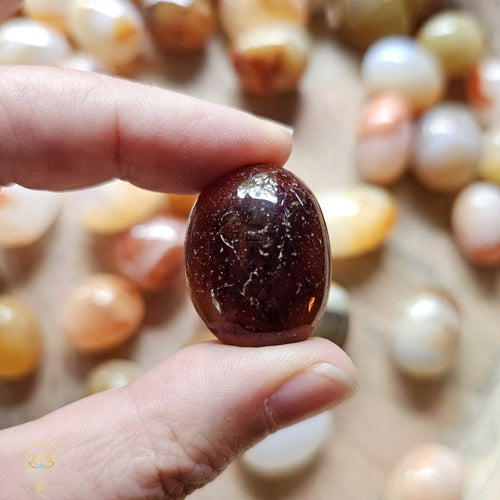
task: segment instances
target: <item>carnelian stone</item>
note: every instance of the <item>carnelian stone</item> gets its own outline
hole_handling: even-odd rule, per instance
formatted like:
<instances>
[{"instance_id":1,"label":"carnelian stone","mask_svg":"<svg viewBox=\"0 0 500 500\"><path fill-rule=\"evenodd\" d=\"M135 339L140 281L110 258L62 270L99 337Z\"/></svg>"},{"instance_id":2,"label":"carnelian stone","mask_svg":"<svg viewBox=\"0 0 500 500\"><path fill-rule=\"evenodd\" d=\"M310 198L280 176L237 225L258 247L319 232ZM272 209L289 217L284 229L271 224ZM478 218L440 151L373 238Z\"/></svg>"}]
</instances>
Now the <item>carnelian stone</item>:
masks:
<instances>
[{"instance_id":1,"label":"carnelian stone","mask_svg":"<svg viewBox=\"0 0 500 500\"><path fill-rule=\"evenodd\" d=\"M309 337L321 318L327 300L331 266L328 233L318 202L309 188L290 172L276 166L259 164L240 168L224 176L207 187L200 195L192 211L186 239L186 271L191 297L198 312L210 330L223 342L243 346L261 346L301 341Z\"/></svg>"}]
</instances>

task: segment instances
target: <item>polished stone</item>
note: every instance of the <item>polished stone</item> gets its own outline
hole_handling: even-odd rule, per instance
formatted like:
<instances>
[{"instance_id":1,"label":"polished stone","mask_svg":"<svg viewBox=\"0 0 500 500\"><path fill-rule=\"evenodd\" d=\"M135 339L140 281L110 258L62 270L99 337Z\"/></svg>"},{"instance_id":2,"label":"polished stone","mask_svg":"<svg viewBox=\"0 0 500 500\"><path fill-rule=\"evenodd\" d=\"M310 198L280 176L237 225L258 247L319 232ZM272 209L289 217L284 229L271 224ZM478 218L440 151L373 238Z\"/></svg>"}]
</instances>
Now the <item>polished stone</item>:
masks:
<instances>
[{"instance_id":1,"label":"polished stone","mask_svg":"<svg viewBox=\"0 0 500 500\"><path fill-rule=\"evenodd\" d=\"M137 363L123 359L111 359L103 362L99 364L88 374L86 383L89 394L93 394L107 390L123 387L129 384L140 376L144 372Z\"/></svg>"}]
</instances>

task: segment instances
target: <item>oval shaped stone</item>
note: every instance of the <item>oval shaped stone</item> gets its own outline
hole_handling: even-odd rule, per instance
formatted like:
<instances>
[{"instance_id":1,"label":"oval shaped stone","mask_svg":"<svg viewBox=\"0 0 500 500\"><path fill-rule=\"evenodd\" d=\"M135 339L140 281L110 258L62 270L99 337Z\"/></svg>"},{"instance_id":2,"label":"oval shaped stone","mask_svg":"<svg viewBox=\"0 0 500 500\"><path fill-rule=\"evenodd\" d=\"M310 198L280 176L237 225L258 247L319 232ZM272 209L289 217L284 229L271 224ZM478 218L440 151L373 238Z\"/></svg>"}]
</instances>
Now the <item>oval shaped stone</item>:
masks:
<instances>
[{"instance_id":1,"label":"oval shaped stone","mask_svg":"<svg viewBox=\"0 0 500 500\"><path fill-rule=\"evenodd\" d=\"M308 187L290 172L276 166L260 164L237 169L211 184L200 195L191 213L186 240L186 273L192 300L198 312L210 330L223 342L243 346L272 345L300 341L309 337L321 318L328 294L331 266L328 233L318 202Z\"/></svg>"}]
</instances>

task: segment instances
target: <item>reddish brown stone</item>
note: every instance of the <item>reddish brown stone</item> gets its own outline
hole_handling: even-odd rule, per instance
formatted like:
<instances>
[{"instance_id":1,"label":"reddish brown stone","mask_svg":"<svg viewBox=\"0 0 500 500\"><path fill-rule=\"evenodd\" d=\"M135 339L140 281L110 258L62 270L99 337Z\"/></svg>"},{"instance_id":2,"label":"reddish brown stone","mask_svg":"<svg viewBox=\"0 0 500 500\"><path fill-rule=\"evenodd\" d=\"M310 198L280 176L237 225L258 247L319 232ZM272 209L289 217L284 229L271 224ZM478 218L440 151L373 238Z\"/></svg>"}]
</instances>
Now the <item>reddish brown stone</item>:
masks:
<instances>
[{"instance_id":1,"label":"reddish brown stone","mask_svg":"<svg viewBox=\"0 0 500 500\"><path fill-rule=\"evenodd\" d=\"M186 272L192 300L198 312L211 331L223 342L243 346L271 345L300 341L309 337L323 314L328 292L331 265L328 235L322 213L314 196L305 184L288 171L272 165L255 165L241 168L230 173L208 186L201 194L192 211L186 239Z\"/></svg>"}]
</instances>

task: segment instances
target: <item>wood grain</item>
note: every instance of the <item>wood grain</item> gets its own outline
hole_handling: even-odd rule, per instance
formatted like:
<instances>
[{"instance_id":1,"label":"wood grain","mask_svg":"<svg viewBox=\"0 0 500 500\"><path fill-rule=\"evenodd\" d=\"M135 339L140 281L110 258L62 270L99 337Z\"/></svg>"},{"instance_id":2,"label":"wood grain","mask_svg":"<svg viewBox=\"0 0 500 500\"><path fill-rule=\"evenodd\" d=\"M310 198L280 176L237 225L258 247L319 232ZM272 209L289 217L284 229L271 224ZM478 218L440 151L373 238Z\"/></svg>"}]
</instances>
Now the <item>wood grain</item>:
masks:
<instances>
[{"instance_id":1,"label":"wood grain","mask_svg":"<svg viewBox=\"0 0 500 500\"><path fill-rule=\"evenodd\" d=\"M500 271L475 268L464 261L450 238L449 215L452 198L428 193L408 178L393 188L400 207L399 223L384 249L358 259L334 262L334 277L352 293L352 327L346 349L358 366L361 386L360 395L336 411L336 431L320 460L304 475L282 483L267 484L252 480L235 464L210 485L192 495L193 499L367 500L377 498L388 470L408 447L426 441L440 441L458 449L468 466L467 500L500 500ZM314 191L359 180L353 165L353 145L357 114L365 95L359 80L359 55L336 42L330 34L319 28L314 30L314 51L300 93L268 102L241 95L222 39L216 38L203 54L190 57L157 57L141 79L212 101L238 106L294 126L295 148L288 167L306 181ZM112 238L95 238L84 232L71 213L69 193L65 208L55 227L36 246L20 251L7 251L0 253L0 292L17 294L35 308L43 324L47 348L43 366L33 377L21 383L0 384L0 428L31 420L84 395L83 378L99 359L78 356L65 344L59 324L60 308L69 291L87 274L112 268L110 253ZM386 358L385 337L394 309L402 298L431 283L449 288L459 301L463 322L463 335L459 363L449 378L439 384L415 384L396 374ZM135 359L146 369L182 346L201 326L182 284L169 291L148 297L148 313L144 329L130 342L111 355ZM500 52L500 32L496 31L500 13L499 1L463 0L481 15L491 32L492 47Z\"/></svg>"}]
</instances>

